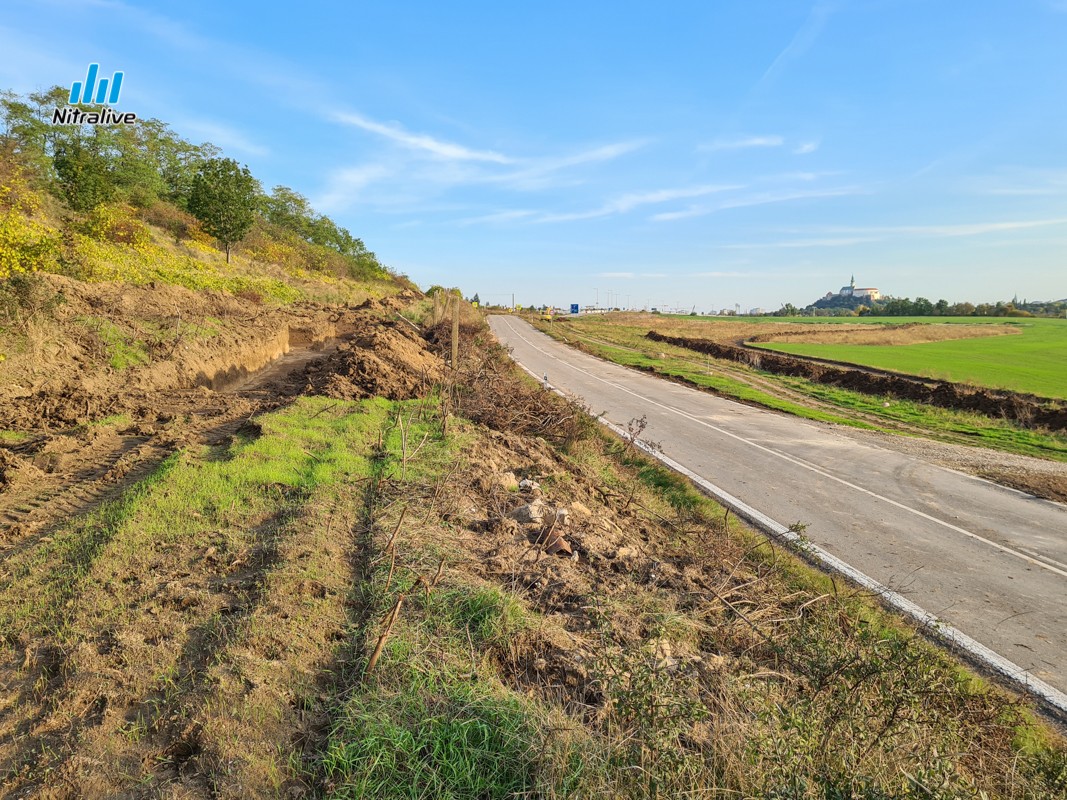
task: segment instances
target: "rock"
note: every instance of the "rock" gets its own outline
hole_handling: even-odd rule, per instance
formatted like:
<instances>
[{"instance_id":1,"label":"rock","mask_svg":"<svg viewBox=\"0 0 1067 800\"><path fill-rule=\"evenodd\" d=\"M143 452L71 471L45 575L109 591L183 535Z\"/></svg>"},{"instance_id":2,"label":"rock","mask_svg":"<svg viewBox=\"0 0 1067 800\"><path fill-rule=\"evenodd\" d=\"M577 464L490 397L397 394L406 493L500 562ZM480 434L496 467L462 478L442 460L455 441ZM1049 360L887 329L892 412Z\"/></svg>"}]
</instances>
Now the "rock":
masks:
<instances>
[{"instance_id":1,"label":"rock","mask_svg":"<svg viewBox=\"0 0 1067 800\"><path fill-rule=\"evenodd\" d=\"M557 533L553 533L548 539L544 546L546 552L550 555L555 555L570 556L573 552L571 546L564 537Z\"/></svg>"},{"instance_id":2,"label":"rock","mask_svg":"<svg viewBox=\"0 0 1067 800\"><path fill-rule=\"evenodd\" d=\"M578 519L585 519L591 517L592 513L590 509L582 503L578 501L571 502L568 507L569 511Z\"/></svg>"},{"instance_id":3,"label":"rock","mask_svg":"<svg viewBox=\"0 0 1067 800\"><path fill-rule=\"evenodd\" d=\"M520 523L525 524L535 523L536 524L541 524L544 517L544 503L539 499L535 499L529 503L522 505L510 512L510 516Z\"/></svg>"},{"instance_id":4,"label":"rock","mask_svg":"<svg viewBox=\"0 0 1067 800\"><path fill-rule=\"evenodd\" d=\"M570 512L565 508L560 508L546 507L544 514L544 520L547 524L551 524L554 517L556 526L566 526Z\"/></svg>"},{"instance_id":5,"label":"rock","mask_svg":"<svg viewBox=\"0 0 1067 800\"><path fill-rule=\"evenodd\" d=\"M513 472L508 471L501 474L500 477L500 482L506 489L511 490L518 488L520 482Z\"/></svg>"},{"instance_id":6,"label":"rock","mask_svg":"<svg viewBox=\"0 0 1067 800\"><path fill-rule=\"evenodd\" d=\"M531 479L522 479L518 484L520 491L525 492L535 492L539 493L541 490L540 484Z\"/></svg>"}]
</instances>

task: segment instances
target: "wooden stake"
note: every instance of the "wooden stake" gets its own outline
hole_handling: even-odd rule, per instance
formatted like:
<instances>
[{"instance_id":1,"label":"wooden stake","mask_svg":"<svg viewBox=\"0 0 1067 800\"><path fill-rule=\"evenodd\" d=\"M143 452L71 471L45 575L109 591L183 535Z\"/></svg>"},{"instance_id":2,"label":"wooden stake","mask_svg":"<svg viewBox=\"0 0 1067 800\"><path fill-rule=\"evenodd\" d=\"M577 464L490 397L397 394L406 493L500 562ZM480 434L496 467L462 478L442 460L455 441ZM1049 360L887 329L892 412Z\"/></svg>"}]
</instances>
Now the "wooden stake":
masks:
<instances>
[{"instance_id":1,"label":"wooden stake","mask_svg":"<svg viewBox=\"0 0 1067 800\"><path fill-rule=\"evenodd\" d=\"M459 323L460 305L460 299L457 295L453 297L452 318L452 332L451 336L452 352L452 368L454 374L458 368Z\"/></svg>"},{"instance_id":2,"label":"wooden stake","mask_svg":"<svg viewBox=\"0 0 1067 800\"><path fill-rule=\"evenodd\" d=\"M379 659L385 644L398 617L405 595L400 593L389 615L385 624L385 628L379 637L375 647L369 660L364 674L367 675L371 673L375 667Z\"/></svg>"}]
</instances>

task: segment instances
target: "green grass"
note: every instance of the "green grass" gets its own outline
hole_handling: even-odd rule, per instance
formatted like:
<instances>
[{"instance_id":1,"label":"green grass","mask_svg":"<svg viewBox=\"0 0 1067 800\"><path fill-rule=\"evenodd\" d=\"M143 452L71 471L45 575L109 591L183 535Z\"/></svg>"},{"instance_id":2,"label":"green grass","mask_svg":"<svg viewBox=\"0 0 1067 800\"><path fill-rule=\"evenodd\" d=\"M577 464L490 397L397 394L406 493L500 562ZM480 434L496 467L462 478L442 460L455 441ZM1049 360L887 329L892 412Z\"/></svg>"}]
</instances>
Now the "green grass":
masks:
<instances>
[{"instance_id":1,"label":"green grass","mask_svg":"<svg viewBox=\"0 0 1067 800\"><path fill-rule=\"evenodd\" d=\"M9 430L0 430L0 443L8 445L16 445L34 438L34 434L29 432Z\"/></svg>"},{"instance_id":2,"label":"green grass","mask_svg":"<svg viewBox=\"0 0 1067 800\"><path fill-rule=\"evenodd\" d=\"M1020 334L904 345L864 345L780 342L761 343L757 346L786 353L828 359L939 379L1028 393L1055 398L1067 398L1067 319L1030 319L1022 320L996 318L993 322L1017 326ZM974 318L936 320L950 324L973 323ZM907 317L892 322L912 321ZM848 321L863 321L859 318Z\"/></svg>"},{"instance_id":3,"label":"green grass","mask_svg":"<svg viewBox=\"0 0 1067 800\"><path fill-rule=\"evenodd\" d=\"M355 695L349 700L331 734L324 761L330 799L375 797L384 800L454 798L504 799L527 795L542 786L545 765L558 756L545 746L551 738L548 716L539 705L491 680L473 681L449 666L421 664L392 675L389 687ZM574 783L582 768L576 752L569 761L574 773L562 782L563 788Z\"/></svg>"},{"instance_id":4,"label":"green grass","mask_svg":"<svg viewBox=\"0 0 1067 800\"><path fill-rule=\"evenodd\" d=\"M147 349L145 343L127 335L117 326L107 318L90 316L78 318L79 322L94 332L100 339L105 349L108 362L113 369L121 371L130 367L148 364L151 359Z\"/></svg>"},{"instance_id":5,"label":"green grass","mask_svg":"<svg viewBox=\"0 0 1067 800\"><path fill-rule=\"evenodd\" d=\"M93 576L93 564L102 559L112 566L105 573L121 568L134 575L149 572L154 550L201 540L236 553L251 543L258 522L279 515L323 482L353 481L371 474L371 436L376 436L391 409L390 402L375 400L360 404L306 397L284 410L260 418L263 437L237 443L206 460L190 453L172 455L152 475L116 502L106 503L88 514L68 522L42 546L12 554L5 563L7 576L0 584L0 640L11 639L21 634L40 635L66 627L76 610L74 600L84 594L94 594L99 601L99 614L125 614L129 609L111 605L107 574Z\"/></svg>"},{"instance_id":6,"label":"green grass","mask_svg":"<svg viewBox=\"0 0 1067 800\"><path fill-rule=\"evenodd\" d=\"M1055 398L1067 398L1067 378L1063 366L1067 361L1067 320L1046 318L968 317L802 317L780 318L725 317L719 318L671 316L675 319L712 325L775 325L784 323L842 325L952 324L957 325L1012 325L1020 332L1014 335L989 336L940 342L890 346L779 342L757 343L761 347L787 353L847 362L859 365L994 388L1001 388Z\"/></svg>"},{"instance_id":7,"label":"green grass","mask_svg":"<svg viewBox=\"0 0 1067 800\"><path fill-rule=\"evenodd\" d=\"M1002 419L842 389L804 379L757 371L743 365L707 357L686 349L645 339L648 326L624 325L601 318L588 318L566 325L539 325L545 332L564 340L578 333L613 342L618 346L580 339L581 346L594 354L622 365L646 369L734 399L805 418L863 429L894 432L894 423L906 424L927 435L957 443L969 443L1022 454L1067 461L1067 436L1030 430ZM747 373L837 408L841 413L806 406L750 385L730 375L743 375ZM849 411L859 412L874 419L885 419L885 426L855 418ZM711 325L753 320L745 317L705 321ZM983 342L992 339L1017 339L1021 336L1004 336L962 341ZM834 318L815 320L838 325L851 320ZM878 318L873 324L896 324L896 319ZM1004 324L1004 319L983 319L984 324ZM1054 320L1027 320L1021 324L1058 322ZM810 324L810 318L792 320ZM959 322L972 322L973 318L961 318ZM686 321L703 319L684 317Z\"/></svg>"},{"instance_id":8,"label":"green grass","mask_svg":"<svg viewBox=\"0 0 1067 800\"><path fill-rule=\"evenodd\" d=\"M699 387L710 389L722 395L805 418L865 428L875 427L862 422L798 404L753 387L743 382L722 374L708 374L706 370L701 370L686 359L669 357L662 359L643 353L635 353L630 350L585 342L586 347L598 355L621 365L649 369L663 375L682 379ZM652 347L663 347L658 344Z\"/></svg>"}]
</instances>

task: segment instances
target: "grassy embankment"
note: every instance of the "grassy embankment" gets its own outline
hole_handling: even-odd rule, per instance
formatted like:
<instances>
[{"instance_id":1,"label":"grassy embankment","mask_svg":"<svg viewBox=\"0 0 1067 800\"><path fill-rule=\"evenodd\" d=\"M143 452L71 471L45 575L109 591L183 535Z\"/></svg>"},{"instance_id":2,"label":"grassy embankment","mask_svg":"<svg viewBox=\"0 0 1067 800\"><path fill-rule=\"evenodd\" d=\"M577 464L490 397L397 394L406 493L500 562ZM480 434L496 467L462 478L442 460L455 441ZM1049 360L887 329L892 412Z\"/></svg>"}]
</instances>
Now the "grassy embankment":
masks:
<instances>
[{"instance_id":1,"label":"grassy embankment","mask_svg":"<svg viewBox=\"0 0 1067 800\"><path fill-rule=\"evenodd\" d=\"M7 739L4 779L14 786L74 787L88 793L179 790L212 797L272 796L313 791L329 797L692 797L865 798L1067 798L1067 752L1025 713L870 603L745 531L684 481L586 424L558 447L452 418L445 433L439 400L342 402L312 396L268 416L234 444L180 452L123 499L6 554L0 589L0 627L5 677L14 690L2 724L23 733ZM578 522L562 529L583 551L579 561L548 556L502 515L521 502L514 475L538 477L549 504L570 507ZM510 379L512 403L532 391Z\"/></svg>"},{"instance_id":2,"label":"grassy embankment","mask_svg":"<svg viewBox=\"0 0 1067 800\"><path fill-rule=\"evenodd\" d=\"M534 322L544 332L608 360L661 374L735 399L806 418L856 427L925 436L954 443L977 444L1005 451L1067 461L1067 436L1025 428L1010 421L908 401L840 389L801 378L774 375L734 362L707 357L679 347L647 340L644 335L651 329L674 335L691 336L731 337L731 328L739 325L736 321L684 317L593 315L546 324ZM982 348L989 342L1022 339L1015 335L938 343L941 347L964 346L971 342Z\"/></svg>"}]
</instances>

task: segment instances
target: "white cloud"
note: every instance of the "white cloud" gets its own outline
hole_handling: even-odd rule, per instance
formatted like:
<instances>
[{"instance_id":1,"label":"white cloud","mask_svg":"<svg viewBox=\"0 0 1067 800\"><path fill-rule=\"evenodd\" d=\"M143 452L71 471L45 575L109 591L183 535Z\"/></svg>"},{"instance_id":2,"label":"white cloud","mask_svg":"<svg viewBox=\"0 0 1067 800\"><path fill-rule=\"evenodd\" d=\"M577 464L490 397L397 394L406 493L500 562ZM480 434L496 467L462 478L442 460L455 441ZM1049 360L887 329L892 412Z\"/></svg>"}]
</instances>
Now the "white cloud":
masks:
<instances>
[{"instance_id":1,"label":"white cloud","mask_svg":"<svg viewBox=\"0 0 1067 800\"><path fill-rule=\"evenodd\" d=\"M343 169L333 174L330 178L327 189L323 195L315 199L313 205L317 208L324 211L334 211L345 208L353 204L358 198L359 192L367 186L391 174L391 170L380 164L368 164L360 166Z\"/></svg>"},{"instance_id":2,"label":"white cloud","mask_svg":"<svg viewBox=\"0 0 1067 800\"><path fill-rule=\"evenodd\" d=\"M781 248L835 247L847 246L883 240L882 237L872 236L858 236L856 237L824 238L802 239L774 242L742 243L722 245L722 249L748 249Z\"/></svg>"},{"instance_id":3,"label":"white cloud","mask_svg":"<svg viewBox=\"0 0 1067 800\"><path fill-rule=\"evenodd\" d=\"M529 210L506 210L485 215L459 220L458 224L462 225L489 224L521 220L536 215L537 212Z\"/></svg>"},{"instance_id":4,"label":"white cloud","mask_svg":"<svg viewBox=\"0 0 1067 800\"><path fill-rule=\"evenodd\" d=\"M803 56L814 44L821 32L832 9L828 3L821 0L814 4L805 21L796 32L788 44L777 56L761 77L754 90L758 90L770 80L789 62Z\"/></svg>"},{"instance_id":5,"label":"white cloud","mask_svg":"<svg viewBox=\"0 0 1067 800\"><path fill-rule=\"evenodd\" d=\"M202 137L225 150L235 150L247 154L261 157L270 153L269 148L251 140L243 133L229 126L219 122L195 119L182 119L174 123L174 128L182 130L183 134L189 132L198 137Z\"/></svg>"},{"instance_id":6,"label":"white cloud","mask_svg":"<svg viewBox=\"0 0 1067 800\"><path fill-rule=\"evenodd\" d=\"M647 143L643 140L631 140L601 146L579 152L572 155L551 158L515 159L516 163L521 165L519 169L507 172L482 176L477 182L504 184L519 190L535 190L576 183L574 179L560 177L559 173L571 168L613 160L635 151Z\"/></svg>"},{"instance_id":7,"label":"white cloud","mask_svg":"<svg viewBox=\"0 0 1067 800\"><path fill-rule=\"evenodd\" d=\"M765 135L761 136L752 136L736 139L721 139L697 146L698 151L708 152L763 147L781 147L784 143L784 138L777 135Z\"/></svg>"},{"instance_id":8,"label":"white cloud","mask_svg":"<svg viewBox=\"0 0 1067 800\"><path fill-rule=\"evenodd\" d=\"M806 155L815 152L819 147L821 143L817 140L808 141L800 143L793 151L794 154L799 155Z\"/></svg>"},{"instance_id":9,"label":"white cloud","mask_svg":"<svg viewBox=\"0 0 1067 800\"><path fill-rule=\"evenodd\" d=\"M908 225L876 227L835 227L823 229L831 233L887 235L897 234L938 237L963 237L1067 224L1067 218L1053 218L1049 219L953 224Z\"/></svg>"},{"instance_id":10,"label":"white cloud","mask_svg":"<svg viewBox=\"0 0 1067 800\"><path fill-rule=\"evenodd\" d=\"M903 226L887 229L892 232L926 234L935 236L950 237L970 236L996 232L1026 229L1067 223L1067 218L1060 219L999 222L947 225Z\"/></svg>"},{"instance_id":11,"label":"white cloud","mask_svg":"<svg viewBox=\"0 0 1067 800\"><path fill-rule=\"evenodd\" d=\"M636 277L634 272L601 272L595 274L595 277L602 278L625 279L631 279Z\"/></svg>"},{"instance_id":12,"label":"white cloud","mask_svg":"<svg viewBox=\"0 0 1067 800\"><path fill-rule=\"evenodd\" d=\"M429 153L437 157L449 160L487 162L502 164L512 164L515 160L494 151L474 150L463 146L437 139L428 135L408 132L399 125L380 123L352 112L338 112L333 115L335 120L379 135L408 148Z\"/></svg>"},{"instance_id":13,"label":"white cloud","mask_svg":"<svg viewBox=\"0 0 1067 800\"><path fill-rule=\"evenodd\" d=\"M676 200L703 196L745 187L741 185L716 185L699 186L657 190L640 193L627 193L607 202L599 208L579 212L552 214L546 214L533 221L540 222L562 222L596 218L625 213L644 205L659 204Z\"/></svg>"},{"instance_id":14,"label":"white cloud","mask_svg":"<svg viewBox=\"0 0 1067 800\"><path fill-rule=\"evenodd\" d=\"M831 189L800 191L771 192L737 198L712 205L692 206L681 211L660 213L652 216L651 220L662 222L707 215L721 210L769 204L804 199L826 198L866 193L862 189L855 187L841 187Z\"/></svg>"},{"instance_id":15,"label":"white cloud","mask_svg":"<svg viewBox=\"0 0 1067 800\"><path fill-rule=\"evenodd\" d=\"M751 273L736 271L705 271L691 273L692 277L732 278L740 278L751 277Z\"/></svg>"}]
</instances>

